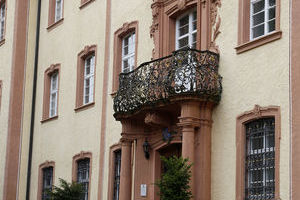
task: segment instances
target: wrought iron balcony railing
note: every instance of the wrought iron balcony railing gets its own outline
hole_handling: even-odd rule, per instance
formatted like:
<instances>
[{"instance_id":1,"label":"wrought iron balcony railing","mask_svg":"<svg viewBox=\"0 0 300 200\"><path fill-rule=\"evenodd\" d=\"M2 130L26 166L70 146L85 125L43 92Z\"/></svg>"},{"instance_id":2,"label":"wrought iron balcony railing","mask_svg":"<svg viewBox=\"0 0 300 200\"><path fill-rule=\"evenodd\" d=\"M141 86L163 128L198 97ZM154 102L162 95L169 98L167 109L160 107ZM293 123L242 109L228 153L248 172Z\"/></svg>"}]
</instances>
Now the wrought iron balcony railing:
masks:
<instances>
[{"instance_id":1,"label":"wrought iron balcony railing","mask_svg":"<svg viewBox=\"0 0 300 200\"><path fill-rule=\"evenodd\" d=\"M184 96L200 98L200 100L218 103L221 97L222 87L221 82L222 78L218 73L219 55L209 51L200 51L187 48L189 49L180 50L173 52L172 55L141 64L138 68L128 73L121 73L119 76L119 88L114 99L114 108L115 114L130 114L146 106L154 106L159 103L166 103L175 98L186 97Z\"/></svg>"}]
</instances>

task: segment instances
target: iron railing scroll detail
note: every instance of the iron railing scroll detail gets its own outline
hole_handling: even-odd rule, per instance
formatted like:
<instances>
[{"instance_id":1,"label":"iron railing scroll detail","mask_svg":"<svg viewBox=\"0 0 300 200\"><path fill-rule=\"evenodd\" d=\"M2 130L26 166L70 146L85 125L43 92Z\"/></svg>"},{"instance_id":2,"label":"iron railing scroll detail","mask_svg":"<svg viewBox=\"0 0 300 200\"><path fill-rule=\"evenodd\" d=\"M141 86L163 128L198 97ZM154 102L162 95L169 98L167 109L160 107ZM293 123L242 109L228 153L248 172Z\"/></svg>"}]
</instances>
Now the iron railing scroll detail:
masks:
<instances>
[{"instance_id":1,"label":"iron railing scroll detail","mask_svg":"<svg viewBox=\"0 0 300 200\"><path fill-rule=\"evenodd\" d=\"M154 106L159 103L168 103L171 99L189 96L199 98L204 101L209 101L218 104L221 98L222 88L221 82L222 78L218 73L219 55L209 51L200 51L188 48L187 49L179 50L174 52L170 55L153 61L141 64L139 67L128 73L121 73L119 76L119 88L114 99L114 108L115 114L128 114L133 113L146 106Z\"/></svg>"}]
</instances>

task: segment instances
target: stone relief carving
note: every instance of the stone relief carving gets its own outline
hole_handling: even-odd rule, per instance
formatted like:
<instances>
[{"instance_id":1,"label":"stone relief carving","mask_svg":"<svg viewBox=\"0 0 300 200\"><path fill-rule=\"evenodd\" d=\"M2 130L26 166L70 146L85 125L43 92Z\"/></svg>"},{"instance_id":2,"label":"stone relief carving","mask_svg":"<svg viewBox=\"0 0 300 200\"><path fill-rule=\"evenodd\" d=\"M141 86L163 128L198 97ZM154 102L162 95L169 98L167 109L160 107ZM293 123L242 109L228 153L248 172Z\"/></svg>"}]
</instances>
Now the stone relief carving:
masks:
<instances>
[{"instance_id":1,"label":"stone relief carving","mask_svg":"<svg viewBox=\"0 0 300 200\"><path fill-rule=\"evenodd\" d=\"M219 48L217 44L216 46L216 40L220 33L221 33L220 30L221 18L219 14L218 15L218 11L221 6L221 0L212 0L210 9L211 27L212 33L212 37L210 46L209 50L213 51L214 52L219 53Z\"/></svg>"}]
</instances>

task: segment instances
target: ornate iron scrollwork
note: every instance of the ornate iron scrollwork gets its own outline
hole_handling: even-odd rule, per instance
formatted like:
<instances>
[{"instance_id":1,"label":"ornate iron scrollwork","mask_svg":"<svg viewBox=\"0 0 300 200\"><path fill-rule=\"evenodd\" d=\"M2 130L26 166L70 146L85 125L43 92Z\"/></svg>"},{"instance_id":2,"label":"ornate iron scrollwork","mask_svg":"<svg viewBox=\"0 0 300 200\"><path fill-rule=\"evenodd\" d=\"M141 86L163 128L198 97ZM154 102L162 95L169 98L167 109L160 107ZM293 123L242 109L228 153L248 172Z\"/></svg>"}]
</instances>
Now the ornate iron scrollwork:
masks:
<instances>
[{"instance_id":1,"label":"ornate iron scrollwork","mask_svg":"<svg viewBox=\"0 0 300 200\"><path fill-rule=\"evenodd\" d=\"M114 99L114 110L116 114L128 114L136 111L144 106L153 106L160 102L168 102L172 98L184 96L191 96L198 97L202 100L217 103L220 101L222 90L221 82L222 78L218 73L219 54L208 51L200 51L193 49L188 48L176 51L172 53L172 55L141 64L138 68L128 73L121 73L119 76L119 89Z\"/></svg>"}]
</instances>

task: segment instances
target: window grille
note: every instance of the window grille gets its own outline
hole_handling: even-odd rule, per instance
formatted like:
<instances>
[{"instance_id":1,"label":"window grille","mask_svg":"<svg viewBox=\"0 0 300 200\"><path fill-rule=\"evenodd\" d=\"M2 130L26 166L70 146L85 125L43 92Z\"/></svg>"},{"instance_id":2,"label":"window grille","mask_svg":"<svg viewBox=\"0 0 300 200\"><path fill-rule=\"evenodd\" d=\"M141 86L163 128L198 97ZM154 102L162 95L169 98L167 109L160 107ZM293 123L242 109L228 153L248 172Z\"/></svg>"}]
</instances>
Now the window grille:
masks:
<instances>
[{"instance_id":1,"label":"window grille","mask_svg":"<svg viewBox=\"0 0 300 200\"><path fill-rule=\"evenodd\" d=\"M271 32L275 31L276 8L276 0L251 0L250 13L250 27L251 34L250 35L250 39L254 39L261 36L265 35Z\"/></svg>"},{"instance_id":2,"label":"window grille","mask_svg":"<svg viewBox=\"0 0 300 200\"><path fill-rule=\"evenodd\" d=\"M121 150L119 150L114 152L115 156L115 160L114 163L115 161L114 177L114 191L113 200L119 200L120 181L121 162Z\"/></svg>"},{"instance_id":3,"label":"window grille","mask_svg":"<svg viewBox=\"0 0 300 200\"><path fill-rule=\"evenodd\" d=\"M94 78L95 60L95 55L92 55L85 59L84 72L84 89L83 100L84 104L87 104L93 102L94 98Z\"/></svg>"},{"instance_id":4,"label":"window grille","mask_svg":"<svg viewBox=\"0 0 300 200\"><path fill-rule=\"evenodd\" d=\"M135 59L135 32L133 32L131 33L125 37L124 38L122 42L122 72L125 73L132 71L134 69Z\"/></svg>"},{"instance_id":5,"label":"window grille","mask_svg":"<svg viewBox=\"0 0 300 200\"><path fill-rule=\"evenodd\" d=\"M275 198L275 118L263 118L246 124L246 159L245 168L246 172L245 189L245 200L267 200Z\"/></svg>"},{"instance_id":6,"label":"window grille","mask_svg":"<svg viewBox=\"0 0 300 200\"><path fill-rule=\"evenodd\" d=\"M90 164L90 160L89 158L85 158L87 159L79 160L77 163L78 168L77 175L77 182L82 184L82 185L84 189L84 194L82 198L82 200L88 200L88 196L89 180L89 174Z\"/></svg>"},{"instance_id":7,"label":"window grille","mask_svg":"<svg viewBox=\"0 0 300 200\"><path fill-rule=\"evenodd\" d=\"M4 34L5 18L5 3L1 4L0 5L0 41L4 39Z\"/></svg>"},{"instance_id":8,"label":"window grille","mask_svg":"<svg viewBox=\"0 0 300 200\"><path fill-rule=\"evenodd\" d=\"M42 200L50 200L50 196L49 196L47 191L52 190L53 173L53 167L47 167L42 170L43 172L43 181L42 196Z\"/></svg>"}]
</instances>

